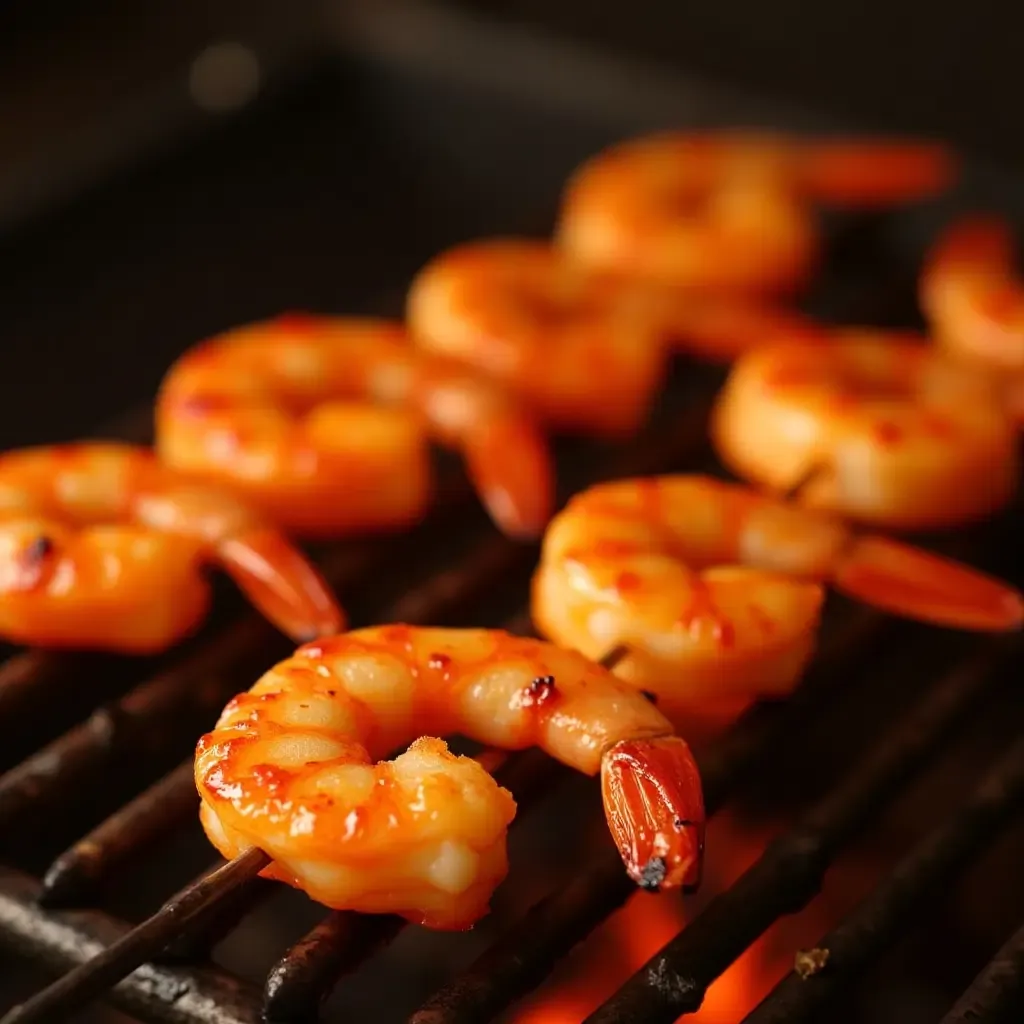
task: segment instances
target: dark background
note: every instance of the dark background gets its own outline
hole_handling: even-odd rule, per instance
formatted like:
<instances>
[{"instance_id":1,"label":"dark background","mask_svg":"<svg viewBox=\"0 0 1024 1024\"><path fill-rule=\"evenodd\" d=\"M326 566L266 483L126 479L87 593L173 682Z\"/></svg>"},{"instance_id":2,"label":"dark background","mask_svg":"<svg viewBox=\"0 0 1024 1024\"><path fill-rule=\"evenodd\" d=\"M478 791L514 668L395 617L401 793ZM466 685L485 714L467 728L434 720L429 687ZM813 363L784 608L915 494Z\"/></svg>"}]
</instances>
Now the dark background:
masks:
<instances>
[{"instance_id":1,"label":"dark background","mask_svg":"<svg viewBox=\"0 0 1024 1024\"><path fill-rule=\"evenodd\" d=\"M918 0L588 0L448 0L452 5L479 10L505 19L548 26L566 35L815 105L883 127L943 134L983 154L1024 166L1024 134L1019 129L1020 40L1024 29L1024 8L1015 0L975 0L969 3ZM142 81L153 80L183 60L202 39L232 30L242 12L263 11L268 22L297 18L321 5L300 0L271 5L262 0L93 0L8 0L0 5L0 153L5 161L24 146L42 146L106 105L124 100Z\"/></svg>"}]
</instances>

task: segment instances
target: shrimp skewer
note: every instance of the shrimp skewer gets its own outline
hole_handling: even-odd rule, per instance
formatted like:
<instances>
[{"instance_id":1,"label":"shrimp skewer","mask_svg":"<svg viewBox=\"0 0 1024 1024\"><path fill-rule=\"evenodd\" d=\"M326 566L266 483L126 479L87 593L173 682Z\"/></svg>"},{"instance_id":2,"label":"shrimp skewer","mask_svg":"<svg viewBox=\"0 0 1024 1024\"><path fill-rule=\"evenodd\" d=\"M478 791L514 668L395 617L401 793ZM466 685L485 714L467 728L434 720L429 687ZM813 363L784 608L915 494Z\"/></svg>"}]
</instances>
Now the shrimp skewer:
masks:
<instances>
[{"instance_id":1,"label":"shrimp skewer","mask_svg":"<svg viewBox=\"0 0 1024 1024\"><path fill-rule=\"evenodd\" d=\"M461 451L473 481L493 519L512 537L537 536L552 512L555 473L545 439L518 403L494 384L468 370L416 351L397 322L290 315L233 330L196 347L175 363L162 384L157 410L157 448L168 464L231 486L274 520L299 535L324 538L367 529L402 527L420 519L427 512L433 482L426 435Z\"/></svg>"},{"instance_id":2,"label":"shrimp skewer","mask_svg":"<svg viewBox=\"0 0 1024 1024\"><path fill-rule=\"evenodd\" d=\"M700 295L659 288L646 283L591 273L545 242L507 238L467 243L439 255L419 272L409 291L407 313L410 335L421 348L442 357L457 359L498 380L522 397L548 423L556 428L615 437L630 434L640 426L664 377L670 349L724 362L772 337L807 333L808 325L799 315L747 300Z\"/></svg>"},{"instance_id":3,"label":"shrimp skewer","mask_svg":"<svg viewBox=\"0 0 1024 1024\"><path fill-rule=\"evenodd\" d=\"M944 232L927 258L921 278L921 306L941 347L950 355L991 374L995 385L1002 390L1018 425L1024 425L1024 287L1014 265L1014 243L1009 227L995 218L971 216L954 223Z\"/></svg>"},{"instance_id":4,"label":"shrimp skewer","mask_svg":"<svg viewBox=\"0 0 1024 1024\"><path fill-rule=\"evenodd\" d=\"M631 877L646 887L693 885L701 870L704 811L698 772L688 748L661 713L636 690L576 652L495 630L418 628L396 625L355 631L301 647L226 706L214 730L198 742L195 767L203 827L212 843L228 859L256 845L273 859L264 874L300 888L331 908L395 914L436 929L467 929L486 912L491 894L507 873L506 830L515 813L515 800L474 759L452 756L442 740L423 736L393 760L373 763L417 735L459 733L490 746L513 750L535 745L584 774L600 774L608 824Z\"/></svg>"},{"instance_id":5,"label":"shrimp skewer","mask_svg":"<svg viewBox=\"0 0 1024 1024\"><path fill-rule=\"evenodd\" d=\"M806 280L818 254L819 239L808 202L823 201L845 206L884 206L933 195L951 183L955 170L951 155L940 147L923 144L850 140L805 142L776 135L723 132L703 134L665 133L621 143L587 161L573 176L565 191L557 234L558 243L576 260L589 267L677 286L766 293L792 291Z\"/></svg>"},{"instance_id":6,"label":"shrimp skewer","mask_svg":"<svg viewBox=\"0 0 1024 1024\"><path fill-rule=\"evenodd\" d=\"M532 590L532 615L539 630L554 642L574 647L590 657L621 643L630 651L615 673L657 695L659 708L679 726L695 715L733 709L758 697L788 694L797 683L814 650L826 582L847 595L895 613L943 625L993 631L1019 628L1024 620L1024 603L1018 591L962 565L878 536L858 536L836 519L705 476L680 475L602 483L576 496L548 527Z\"/></svg>"},{"instance_id":7,"label":"shrimp skewer","mask_svg":"<svg viewBox=\"0 0 1024 1024\"><path fill-rule=\"evenodd\" d=\"M849 330L835 333L833 344L786 342L749 352L735 363L713 411L711 436L719 456L732 471L750 481L778 492L789 491L802 479L795 498L805 506L834 512L852 520L892 529L932 529L974 521L1005 506L1015 491L1020 470L1016 427L990 381L952 361L918 339Z\"/></svg>"},{"instance_id":8,"label":"shrimp skewer","mask_svg":"<svg viewBox=\"0 0 1024 1024\"><path fill-rule=\"evenodd\" d=\"M0 455L0 633L9 641L41 646L104 649L135 653L159 652L191 632L207 613L211 591L200 570L205 563L221 567L269 620L298 642L339 630L345 617L319 573L285 537L233 497L166 468L147 449L114 443L84 443L13 451Z\"/></svg>"}]
</instances>

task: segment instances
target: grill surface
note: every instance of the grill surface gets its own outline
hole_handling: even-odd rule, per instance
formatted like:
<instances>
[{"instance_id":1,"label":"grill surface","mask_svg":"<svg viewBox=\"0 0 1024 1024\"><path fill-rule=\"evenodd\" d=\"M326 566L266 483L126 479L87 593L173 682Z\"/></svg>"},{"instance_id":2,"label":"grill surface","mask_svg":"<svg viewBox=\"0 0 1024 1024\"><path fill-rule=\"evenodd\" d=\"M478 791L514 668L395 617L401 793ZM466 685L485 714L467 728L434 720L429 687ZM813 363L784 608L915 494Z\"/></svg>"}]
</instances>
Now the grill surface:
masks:
<instances>
[{"instance_id":1,"label":"grill surface","mask_svg":"<svg viewBox=\"0 0 1024 1024\"><path fill-rule=\"evenodd\" d=\"M341 54L288 94L262 105L219 133L93 193L0 251L4 325L14 369L0 385L0 431L6 445L83 435L95 410L144 401L172 357L205 333L292 307L397 314L409 275L439 249L473 235L547 230L561 182L579 159L623 134L667 124L760 124L825 128L811 119L686 82L674 86L467 22L408 16L386 25L365 17L348 25ZM1024 802L1024 748L1011 742L1022 721L1021 699L1005 684L1023 660L1017 639L978 639L901 623L833 600L818 659L792 701L758 706L699 753L711 815L733 801L766 802L751 777L799 779L776 810L792 822L731 888L700 906L686 927L589 1019L595 1022L667 1022L698 1008L707 988L759 935L815 898L826 872L954 752L960 786L912 838L862 903L817 944L830 952L827 968L812 978L786 977L748 1021L879 1020L850 996L853 986L994 843ZM287 644L225 591L222 615L185 648L152 662L15 652L0 669L0 859L0 941L59 971L94 955L212 859L197 826L190 749L226 700L287 651ZM491 918L469 936L430 936L395 919L318 911L273 917L274 904L303 898L260 880L244 884L210 916L187 926L157 964L140 969L110 994L115 1005L145 1021L241 1023L310 1021L335 984L347 1015L360 1019L410 1018L418 1024L463 1024L494 1019L543 980L561 957L634 894L600 821L592 785L533 752L504 758L495 771L519 800L510 878ZM522 604L537 551L496 537L457 470L446 466L436 515L411 535L326 548L317 555L356 620L530 627ZM978 204L1019 211L1024 193L989 169L970 168L961 191L947 201L885 217L834 220L828 261L808 309L836 321L915 326L914 275L922 243L954 207ZM714 466L705 441L704 418L720 374L681 365L648 433L626 447L565 444L560 452L563 496L597 478ZM1022 942L1018 927L1024 906L1009 897L1001 928L950 973L946 1021L996 1021L1020 1009ZM1020 545L1010 516L946 543L946 548L1020 582ZM531 872L531 841L558 822L577 838L548 873ZM121 370L51 386L49 345L81 339L71 364ZM428 989L409 984L378 1017L372 997L416 960ZM266 960L265 984L209 964L211 950L222 960ZM142 413L107 433L145 440L149 416ZM981 731L981 758L962 745L974 722ZM26 398L25 380L46 382L48 399ZM345 1001L347 985L368 974L358 997ZM820 760L808 774L794 754ZM60 301L40 307L42 288Z\"/></svg>"}]
</instances>

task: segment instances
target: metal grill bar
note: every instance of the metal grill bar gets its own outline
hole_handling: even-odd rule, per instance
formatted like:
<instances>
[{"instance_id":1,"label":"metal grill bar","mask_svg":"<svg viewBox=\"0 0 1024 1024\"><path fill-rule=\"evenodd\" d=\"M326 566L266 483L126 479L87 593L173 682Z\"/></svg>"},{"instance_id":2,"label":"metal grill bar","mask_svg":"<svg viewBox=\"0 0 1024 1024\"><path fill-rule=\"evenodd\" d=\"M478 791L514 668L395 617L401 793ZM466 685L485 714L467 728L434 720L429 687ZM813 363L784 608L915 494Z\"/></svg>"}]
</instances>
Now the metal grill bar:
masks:
<instances>
[{"instance_id":1,"label":"metal grill bar","mask_svg":"<svg viewBox=\"0 0 1024 1024\"><path fill-rule=\"evenodd\" d=\"M54 861L44 875L40 900L42 905L52 907L73 905L91 897L99 883L110 875L111 871L195 811L198 799L193 782L193 766L191 758L108 818Z\"/></svg>"},{"instance_id":2,"label":"metal grill bar","mask_svg":"<svg viewBox=\"0 0 1024 1024\"><path fill-rule=\"evenodd\" d=\"M770 844L759 859L729 890L715 898L697 918L628 980L612 998L587 1019L587 1024L619 1024L624 1021L643 1020L647 1024L668 1024L699 1009L709 985L780 916L799 910L813 898L831 861L888 803L895 794L994 683L1011 656L1021 651L1018 637L990 640L938 684L908 717L891 730L847 780L816 805L791 832Z\"/></svg>"},{"instance_id":3,"label":"metal grill bar","mask_svg":"<svg viewBox=\"0 0 1024 1024\"><path fill-rule=\"evenodd\" d=\"M192 1024L198 1020L214 1024L256 1024L260 1019L260 995L252 986L225 971L196 968L187 969L145 965L111 990L110 1000L120 1009L168 1024ZM36 903L39 893L39 885L28 876L0 866L0 928L19 952L33 956L57 969L81 964L97 955L128 933L128 925L98 911L41 912Z\"/></svg>"},{"instance_id":4,"label":"metal grill bar","mask_svg":"<svg viewBox=\"0 0 1024 1024\"><path fill-rule=\"evenodd\" d=\"M828 960L823 972L807 978L794 971L785 977L745 1019L743 1024L791 1024L808 1019L840 991L850 986L872 959L913 922L913 913L942 885L962 871L1011 818L1024 799L1024 740L1015 743L956 814L926 837L846 920L817 943L816 948L827 952Z\"/></svg>"},{"instance_id":5,"label":"metal grill bar","mask_svg":"<svg viewBox=\"0 0 1024 1024\"><path fill-rule=\"evenodd\" d=\"M990 1024L1009 1019L1007 1015L1024 993L1024 925L1012 935L949 1011L941 1020L940 1024Z\"/></svg>"},{"instance_id":6,"label":"metal grill bar","mask_svg":"<svg viewBox=\"0 0 1024 1024\"><path fill-rule=\"evenodd\" d=\"M49 987L13 1009L2 1018L4 1024L33 1020L46 1021L61 1017L89 1003L128 976L121 965L130 956L133 965L141 966L154 957L177 935L195 925L209 899L209 892L227 893L236 888L269 863L270 858L259 849L251 848L242 856L215 869L195 884L189 885L169 900L160 912L104 948L97 956L77 966Z\"/></svg>"},{"instance_id":7,"label":"metal grill bar","mask_svg":"<svg viewBox=\"0 0 1024 1024\"><path fill-rule=\"evenodd\" d=\"M621 859L609 843L575 879L534 906L460 976L433 995L412 1018L411 1024L473 1024L489 1020L503 1008L538 986L551 971L559 957L586 937L602 921L616 911L637 890L622 872ZM870 656L893 623L872 610L858 606L848 616L815 661L796 695L787 703L762 703L749 710L706 754L699 757L707 814L711 816L721 808L745 773L763 757L774 738L799 723L820 704L820 698L842 686Z\"/></svg>"}]
</instances>

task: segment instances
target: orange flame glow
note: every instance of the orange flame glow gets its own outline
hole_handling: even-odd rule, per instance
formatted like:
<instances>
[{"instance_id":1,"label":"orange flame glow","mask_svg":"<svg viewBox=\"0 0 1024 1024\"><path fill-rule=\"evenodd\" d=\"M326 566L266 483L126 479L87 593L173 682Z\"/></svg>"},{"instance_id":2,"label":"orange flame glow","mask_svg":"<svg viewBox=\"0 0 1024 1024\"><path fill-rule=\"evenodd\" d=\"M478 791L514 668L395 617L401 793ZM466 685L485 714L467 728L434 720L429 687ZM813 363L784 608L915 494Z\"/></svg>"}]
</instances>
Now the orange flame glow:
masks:
<instances>
[{"instance_id":1,"label":"orange flame glow","mask_svg":"<svg viewBox=\"0 0 1024 1024\"><path fill-rule=\"evenodd\" d=\"M621 910L611 917L559 966L546 983L505 1018L506 1024L578 1024L613 994L639 968L681 930L687 919L699 911L699 906L684 903L677 891L656 895L638 892ZM785 920L751 946L709 989L700 1011L684 1019L695 1024L734 1024L750 1011L792 967L796 950L812 942L826 928L833 915L815 903L805 913ZM725 812L713 819L715 834L700 903L729 887L758 857L770 835L765 828L756 833L733 816Z\"/></svg>"}]
</instances>

